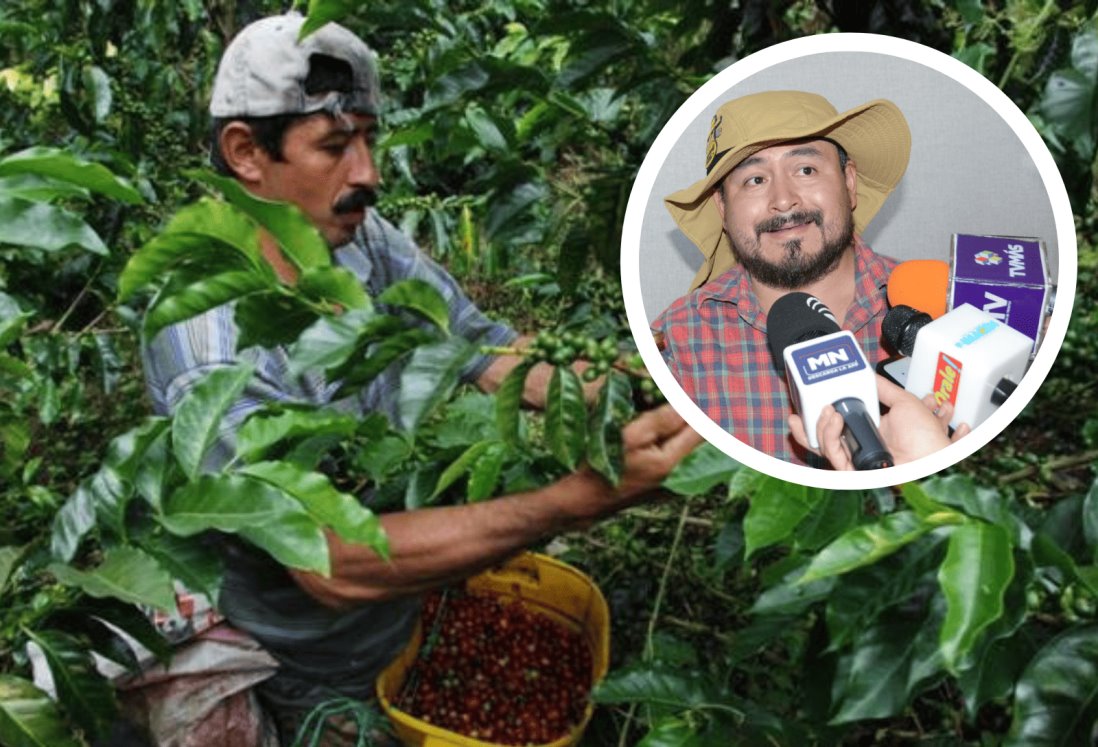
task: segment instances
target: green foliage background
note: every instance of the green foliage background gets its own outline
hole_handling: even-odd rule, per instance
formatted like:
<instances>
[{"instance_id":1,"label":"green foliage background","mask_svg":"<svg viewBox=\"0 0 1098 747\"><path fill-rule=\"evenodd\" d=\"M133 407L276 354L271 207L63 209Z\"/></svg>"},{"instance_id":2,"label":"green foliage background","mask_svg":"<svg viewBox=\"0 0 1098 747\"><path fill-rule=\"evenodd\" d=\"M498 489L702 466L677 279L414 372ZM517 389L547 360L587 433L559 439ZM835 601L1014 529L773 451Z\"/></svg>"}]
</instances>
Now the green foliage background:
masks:
<instances>
[{"instance_id":1,"label":"green foliage background","mask_svg":"<svg viewBox=\"0 0 1098 747\"><path fill-rule=\"evenodd\" d=\"M1068 186L1078 226L1080 275L1072 327L1049 380L1018 421L978 455L924 484L864 493L816 491L733 468L711 451L702 452L667 485L679 496L553 543L553 551L592 573L610 597L615 623L613 672L596 694L602 706L586 738L593 744L1087 744L1098 715L1087 695L1098 687L1098 654L1093 645L1098 552L1098 422L1093 371L1098 363L1098 261L1093 181L1097 133L1098 35L1095 2L931 0L880 3L658 0L353 3L313 0L309 14L337 18L363 35L380 56L386 101L381 152L385 189L379 209L449 267L485 309L524 330L548 329L628 344L616 274L621 221L633 174L662 124L698 85L738 58L791 37L831 31L868 31L913 39L961 58L1004 89L1044 135ZM208 191L190 170L204 165L207 93L220 51L239 27L283 3L231 1L19 0L0 12L0 743L63 745L107 739L116 709L88 662L88 650L113 651L105 618L163 653L132 603L170 606L170 576L207 589L217 574L208 557L165 567L161 543L201 530L171 520L207 479L225 499L257 490L299 529L297 544L263 545L290 563L315 568L317 521L380 544L370 519L336 497L372 481L395 506L483 498L492 491L549 479L571 460L577 416L519 419L513 389L505 407L469 393L415 407L425 425L414 445L384 422L354 426L312 413L272 413L253 427L245 474L198 476L196 455L173 445L203 442L242 373L230 373L199 394L200 423L149 419L135 346L145 299L120 280L131 255L172 233L168 219ZM319 438L355 432L329 482L316 489L316 444L275 445L282 428ZM26 642L43 649L59 681L59 706L27 682ZM504 457L495 428L548 439L546 447ZM306 480L329 502L322 521L284 496ZM155 490L143 462L162 464ZM311 309L331 296L296 299ZM355 332L343 344L374 344Z\"/></svg>"}]
</instances>

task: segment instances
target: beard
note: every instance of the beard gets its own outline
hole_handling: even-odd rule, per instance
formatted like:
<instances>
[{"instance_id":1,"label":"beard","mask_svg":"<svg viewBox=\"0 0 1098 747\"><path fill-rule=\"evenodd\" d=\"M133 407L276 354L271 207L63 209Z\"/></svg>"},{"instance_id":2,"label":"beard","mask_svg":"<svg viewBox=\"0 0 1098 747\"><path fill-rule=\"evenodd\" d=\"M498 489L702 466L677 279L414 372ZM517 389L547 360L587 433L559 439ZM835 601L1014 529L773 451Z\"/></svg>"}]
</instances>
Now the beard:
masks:
<instances>
[{"instance_id":1,"label":"beard","mask_svg":"<svg viewBox=\"0 0 1098 747\"><path fill-rule=\"evenodd\" d=\"M728 232L735 257L752 278L770 287L785 290L793 290L810 284L824 277L834 269L853 241L854 225L852 213L847 210L843 211L840 225L825 225L821 210L809 211L799 211L774 217L756 225L754 238ZM800 238L790 239L782 245L783 255L778 262L769 261L762 256L761 239L763 233L780 229L788 224L813 223L820 229L823 242L819 251L811 255L805 252Z\"/></svg>"}]
</instances>

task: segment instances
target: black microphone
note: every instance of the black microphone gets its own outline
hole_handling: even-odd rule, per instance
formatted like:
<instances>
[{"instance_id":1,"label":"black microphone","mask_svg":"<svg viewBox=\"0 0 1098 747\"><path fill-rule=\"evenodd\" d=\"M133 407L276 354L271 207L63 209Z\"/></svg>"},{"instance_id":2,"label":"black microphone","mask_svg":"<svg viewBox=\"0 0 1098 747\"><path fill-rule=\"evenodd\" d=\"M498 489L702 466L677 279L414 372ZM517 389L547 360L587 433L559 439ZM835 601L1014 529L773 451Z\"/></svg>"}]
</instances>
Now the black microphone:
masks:
<instances>
[{"instance_id":1,"label":"black microphone","mask_svg":"<svg viewBox=\"0 0 1098 747\"><path fill-rule=\"evenodd\" d=\"M830 403L844 419L843 438L856 469L862 470L892 467L894 462L878 431L879 413L875 374L850 331L840 329L835 317L820 300L808 294L796 292L781 297L771 307L767 319L768 344L778 370L785 372L796 410L801 414L810 446L819 448L816 429L821 410Z\"/></svg>"}]
</instances>

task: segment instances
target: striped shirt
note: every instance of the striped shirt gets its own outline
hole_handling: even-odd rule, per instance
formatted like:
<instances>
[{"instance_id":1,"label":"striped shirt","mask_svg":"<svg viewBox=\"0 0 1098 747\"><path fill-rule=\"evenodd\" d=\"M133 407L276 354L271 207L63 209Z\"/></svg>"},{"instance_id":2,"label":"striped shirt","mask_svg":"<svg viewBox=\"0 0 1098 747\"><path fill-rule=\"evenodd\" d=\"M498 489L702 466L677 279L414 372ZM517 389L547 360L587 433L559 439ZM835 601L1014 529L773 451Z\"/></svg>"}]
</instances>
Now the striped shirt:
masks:
<instances>
[{"instance_id":1,"label":"striped shirt","mask_svg":"<svg viewBox=\"0 0 1098 747\"><path fill-rule=\"evenodd\" d=\"M201 378L214 369L245 361L255 364L255 375L242 395L222 420L220 438L205 458L204 467L212 471L227 463L234 453L234 433L244 419L266 402L277 401L328 405L345 412L383 412L396 424L401 365L390 366L365 388L349 398L332 401L339 382L327 382L321 370L296 378L289 377L289 354L284 346L272 349L255 347L236 352L238 334L232 305L226 304L167 328L141 348L147 387L156 413L169 414ZM519 335L508 326L489 320L465 295L451 276L415 246L410 239L370 209L352 241L334 252L335 263L351 271L373 297L398 280L413 278L426 280L442 293L450 308L450 330L455 334L485 345L508 345ZM476 354L461 375L465 382L474 382L490 363L492 358Z\"/></svg>"},{"instance_id":2,"label":"striped shirt","mask_svg":"<svg viewBox=\"0 0 1098 747\"><path fill-rule=\"evenodd\" d=\"M793 411L786 381L776 370L767 343L766 316L751 285L750 277L737 266L673 303L652 323L653 332L662 333L667 344L663 351L665 361L684 390L710 418L741 441L766 454L799 464L818 463L792 439L786 417ZM855 241L855 297L841 326L853 332L871 364L887 357L880 345L880 327L887 308L885 288L895 261L875 253L856 236Z\"/></svg>"},{"instance_id":3,"label":"striped shirt","mask_svg":"<svg viewBox=\"0 0 1098 747\"><path fill-rule=\"evenodd\" d=\"M308 708L337 694L361 698L372 697L374 678L407 643L418 617L418 596L359 605L346 612L326 608L307 595L275 560L237 541L219 543L227 560L218 606L232 624L254 636L282 665L277 675L261 685L265 699L284 708ZM223 420L219 440L207 455L203 468L213 471L227 463L234 453L234 433L246 416L269 401L327 404L342 411L357 413L384 412L395 424L401 365L393 364L358 394L333 402L338 383L326 381L322 371L313 372L296 379L289 376L286 348L236 350L238 335L231 306L225 305L163 330L141 348L147 384L157 414L170 413L205 373L247 359L257 370L246 390ZM449 302L451 332L485 345L507 345L518 336L511 327L489 320L469 300L448 273L421 252L411 240L370 210L352 242L334 252L335 263L351 271L373 297L396 281L414 277L431 283ZM462 372L464 381L474 382L490 363L492 358L477 354Z\"/></svg>"}]
</instances>

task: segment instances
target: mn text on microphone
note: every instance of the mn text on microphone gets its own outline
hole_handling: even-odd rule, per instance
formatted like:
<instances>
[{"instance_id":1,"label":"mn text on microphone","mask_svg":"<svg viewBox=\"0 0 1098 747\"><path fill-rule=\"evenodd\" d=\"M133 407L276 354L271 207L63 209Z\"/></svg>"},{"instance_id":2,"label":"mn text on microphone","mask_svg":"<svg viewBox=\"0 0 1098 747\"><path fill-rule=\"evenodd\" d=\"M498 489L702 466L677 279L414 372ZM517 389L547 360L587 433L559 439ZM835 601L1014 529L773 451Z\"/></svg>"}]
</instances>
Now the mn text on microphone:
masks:
<instances>
[{"instance_id":1,"label":"mn text on microphone","mask_svg":"<svg viewBox=\"0 0 1098 747\"><path fill-rule=\"evenodd\" d=\"M888 312L882 325L882 335L896 350L910 358L904 389L920 398L932 393L936 404L952 403L955 411L949 425L955 429L965 422L973 429L991 415L1013 390L1026 371L1033 340L984 311L969 304L964 304L935 319L910 306L899 305Z\"/></svg>"},{"instance_id":2,"label":"mn text on microphone","mask_svg":"<svg viewBox=\"0 0 1098 747\"><path fill-rule=\"evenodd\" d=\"M818 449L817 423L824 407L831 404L844 419L843 438L856 469L873 469L893 466L893 460L878 431L880 415L874 372L851 332L840 329L833 315L820 300L808 294L797 292L784 295L773 304L767 315L768 344L777 367L785 371L795 408L801 414L809 445Z\"/></svg>"}]
</instances>

